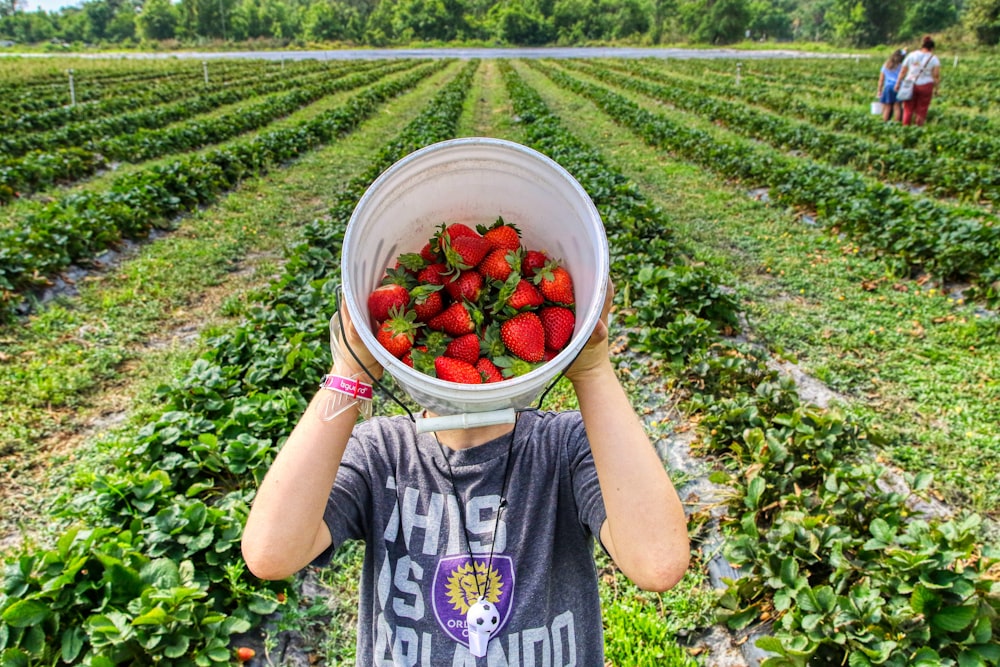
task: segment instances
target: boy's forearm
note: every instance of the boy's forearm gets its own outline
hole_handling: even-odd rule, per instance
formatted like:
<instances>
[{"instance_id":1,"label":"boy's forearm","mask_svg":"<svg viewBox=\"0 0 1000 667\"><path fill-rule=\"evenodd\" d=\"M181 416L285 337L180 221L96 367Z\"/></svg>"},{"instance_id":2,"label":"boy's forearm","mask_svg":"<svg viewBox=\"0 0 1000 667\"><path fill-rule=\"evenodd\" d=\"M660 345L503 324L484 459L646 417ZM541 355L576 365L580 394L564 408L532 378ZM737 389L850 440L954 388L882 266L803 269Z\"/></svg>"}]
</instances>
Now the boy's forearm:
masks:
<instances>
[{"instance_id":1,"label":"boy's forearm","mask_svg":"<svg viewBox=\"0 0 1000 667\"><path fill-rule=\"evenodd\" d=\"M604 537L605 545L620 568L640 587L657 590L669 588L681 578L688 565L689 553L686 520L680 500L640 420L618 380L610 361L574 378L574 384L594 458L607 512L607 533Z\"/></svg>"},{"instance_id":2,"label":"boy's forearm","mask_svg":"<svg viewBox=\"0 0 1000 667\"><path fill-rule=\"evenodd\" d=\"M328 391L319 391L278 454L258 490L244 532L242 542L244 557L252 572L261 578L280 579L291 575L306 565L331 542L323 520L323 513L347 443L358 415L357 407L351 407L328 422L319 418L319 410L329 397Z\"/></svg>"}]
</instances>

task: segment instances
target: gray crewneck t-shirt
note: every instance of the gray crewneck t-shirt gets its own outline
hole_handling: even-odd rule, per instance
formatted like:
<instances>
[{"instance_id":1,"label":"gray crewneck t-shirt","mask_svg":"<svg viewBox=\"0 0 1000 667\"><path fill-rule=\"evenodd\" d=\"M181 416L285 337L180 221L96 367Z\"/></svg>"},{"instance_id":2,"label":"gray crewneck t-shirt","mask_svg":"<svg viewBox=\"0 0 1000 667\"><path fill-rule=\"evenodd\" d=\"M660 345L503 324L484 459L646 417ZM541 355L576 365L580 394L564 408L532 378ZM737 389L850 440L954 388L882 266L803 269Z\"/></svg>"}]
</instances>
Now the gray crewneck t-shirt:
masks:
<instances>
[{"instance_id":1,"label":"gray crewneck t-shirt","mask_svg":"<svg viewBox=\"0 0 1000 667\"><path fill-rule=\"evenodd\" d=\"M334 548L352 538L366 541L359 610L357 664L366 666L561 667L570 665L604 667L603 640L593 541L607 515L580 412L520 412L512 444L508 435L463 451L442 450L433 434L417 434L407 417L376 418L357 425L348 444L324 516L333 538L333 547L317 559L318 564L327 563ZM464 612L482 593L500 614L499 626L489 641L487 655L477 660L469 651ZM496 524L508 456L512 451L506 505Z\"/></svg>"}]
</instances>

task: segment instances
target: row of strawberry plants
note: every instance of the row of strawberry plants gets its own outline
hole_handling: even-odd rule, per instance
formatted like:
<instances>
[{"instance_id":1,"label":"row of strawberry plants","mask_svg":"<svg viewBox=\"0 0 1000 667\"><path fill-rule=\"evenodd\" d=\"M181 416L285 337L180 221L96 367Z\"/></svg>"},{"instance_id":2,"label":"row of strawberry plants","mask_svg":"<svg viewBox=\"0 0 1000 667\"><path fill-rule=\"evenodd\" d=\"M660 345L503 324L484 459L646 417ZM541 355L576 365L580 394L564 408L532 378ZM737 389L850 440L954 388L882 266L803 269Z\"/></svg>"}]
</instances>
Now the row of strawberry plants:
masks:
<instances>
[{"instance_id":1,"label":"row of strawberry plants","mask_svg":"<svg viewBox=\"0 0 1000 667\"><path fill-rule=\"evenodd\" d=\"M220 85L218 78L205 85L202 78L192 74L185 79L171 81L166 85L157 85L156 80L138 89L131 87L125 89L125 94L85 104L68 105L68 98L64 105L54 104L50 108L36 112L20 114L14 114L0 118L0 132L14 132L50 130L70 122L76 122L121 113L155 104L168 102L202 92L209 93L217 90ZM245 70L253 71L264 66L257 64L252 67L243 65L234 72L238 79Z\"/></svg>"},{"instance_id":2,"label":"row of strawberry plants","mask_svg":"<svg viewBox=\"0 0 1000 667\"><path fill-rule=\"evenodd\" d=\"M70 195L21 220L16 227L0 229L0 300L5 308L1 315L9 316L11 309L29 288L73 262L88 259L124 237L137 238L177 214L211 202L220 194L232 188L246 175L265 173L272 167L324 143L352 129L384 100L399 94L446 65L446 60L424 65L413 72L369 88L340 107L288 128L271 131L206 153L134 173L116 180L109 190L98 193L83 193Z\"/></svg>"},{"instance_id":3,"label":"row of strawberry plants","mask_svg":"<svg viewBox=\"0 0 1000 667\"><path fill-rule=\"evenodd\" d=\"M893 665L1000 665L1000 645L996 638L1000 587L988 575L996 560L977 546L979 518L974 515L944 522L915 517L904 495L882 489L877 482L885 471L871 462L873 436L859 423L839 411L801 404L794 384L768 367L765 352L721 338L703 310L688 310L686 303L726 305L727 318L732 317L730 304L712 298L719 288L710 281L679 285L666 277L674 257L654 245L640 266L613 265L627 272L630 290L642 300L625 305L632 346L668 363L686 394L688 408L699 415L699 430L706 453L715 456L722 468L712 478L735 489L726 523L726 553L744 577L730 582L722 600L721 616L737 629L765 619L778 619L758 645L772 653L765 667L789 667L810 664ZM544 133L557 122L546 117L538 104L526 108L511 94L520 116ZM928 489L932 476L925 474L909 480L916 491ZM653 218L647 224L658 230L670 222ZM664 306L682 304L676 311Z\"/></svg>"},{"instance_id":4,"label":"row of strawberry plants","mask_svg":"<svg viewBox=\"0 0 1000 667\"><path fill-rule=\"evenodd\" d=\"M51 549L27 550L8 565L0 605L0 657L8 664L82 664L100 667L143 664L206 666L231 662L230 637L251 627L284 603L295 604L292 582L261 583L245 571L238 544L252 496L280 442L287 437L314 390L316 379L329 365L326 331L337 273L339 241L325 247L326 227L336 227L335 238L342 238L350 208L333 221L313 223L322 230L292 252L284 273L250 310L245 323L212 340L208 351L192 365L186 376L159 391L164 411L134 436L114 443L113 468L84 475L87 490L66 499L60 511L75 523ZM339 198L354 203L377 175L402 155L430 142L453 136L477 62L471 62L434 98L425 111L375 157L371 166Z\"/></svg>"},{"instance_id":5,"label":"row of strawberry plants","mask_svg":"<svg viewBox=\"0 0 1000 667\"><path fill-rule=\"evenodd\" d=\"M656 94L669 93L673 99L680 95L669 91L674 86L691 93L729 100L731 104L747 103L773 111L781 116L784 125L778 132L790 138L785 140L790 147L797 143L804 143L807 150L818 142L824 152L835 151L831 161L907 181L937 184L943 194L962 194L973 199L979 199L978 186L992 190L991 201L995 201L999 177L993 156L1000 152L1000 142L994 137L973 134L933 125L915 133L900 125L887 125L881 119L844 108L807 103L797 95L775 94L770 88L743 88L733 85L711 83L679 77L675 73L642 66L635 61L605 61L609 68L665 84ZM788 121L787 118L798 118L836 131L800 130L803 123ZM766 118L765 114L746 108L737 110L730 106L726 114L748 115ZM742 121L738 118L731 125L739 128ZM720 107L713 105L707 112L712 112ZM863 139L845 133L862 135ZM750 118L756 125L761 121Z\"/></svg>"},{"instance_id":6,"label":"row of strawberry plants","mask_svg":"<svg viewBox=\"0 0 1000 667\"><path fill-rule=\"evenodd\" d=\"M662 85L634 76L623 79L621 73L589 64L577 63L566 67L588 73L596 78L665 102L675 107L722 124L735 133L761 140L777 148L800 151L826 163L845 166L883 180L891 179L931 185L936 195L954 195L976 204L981 198L995 205L1000 199L1000 168L992 164L936 158L921 151L868 140L840 132L826 131L804 122L754 109L739 102L730 102L706 95L695 86L687 86L675 79L667 85Z\"/></svg>"},{"instance_id":7,"label":"row of strawberry plants","mask_svg":"<svg viewBox=\"0 0 1000 667\"><path fill-rule=\"evenodd\" d=\"M994 259L1000 255L1000 226L992 226L977 219L978 213L947 207L928 199L911 196L893 187L871 182L853 171L825 166L806 159L795 158L735 137L721 137L670 119L667 115L650 112L618 93L573 77L549 65L531 63L559 84L592 100L618 123L631 129L651 145L667 149L725 176L737 178L751 186L768 186L775 200L797 206L814 208L823 223L856 237L869 248L882 255L887 264L903 272L926 268L943 279L967 278L976 284L986 299L1000 298L992 284L1000 278L1000 267Z\"/></svg>"},{"instance_id":8,"label":"row of strawberry plants","mask_svg":"<svg viewBox=\"0 0 1000 667\"><path fill-rule=\"evenodd\" d=\"M728 581L721 604L727 623L738 630L759 622L771 633L756 644L774 654L763 667L801 667L808 664L884 665L890 667L957 665L1000 666L1000 587L991 573L1000 563L1000 554L982 547L981 517L969 513L945 520L923 516L912 501L925 495L933 480L928 471L907 479L908 494L880 482L887 470L873 461L872 444L879 442L864 424L839 410L824 410L801 402L792 382L778 377L762 352L746 347L725 345L688 359L686 373L691 407L701 415L699 427L704 450L726 465L713 479L738 489L724 518L727 558L740 570L740 579Z\"/></svg>"},{"instance_id":9,"label":"row of strawberry plants","mask_svg":"<svg viewBox=\"0 0 1000 667\"><path fill-rule=\"evenodd\" d=\"M95 72L78 72L74 75L76 102L82 104L95 101L118 94L138 83L146 82L152 79L159 81L166 79L191 79L202 73L195 71L192 66L172 73L141 72L124 75L101 75ZM10 87L4 94L9 101L11 112L17 115L43 111L68 104L71 100L68 85L68 72L60 72L57 82L41 85Z\"/></svg>"},{"instance_id":10,"label":"row of strawberry plants","mask_svg":"<svg viewBox=\"0 0 1000 667\"><path fill-rule=\"evenodd\" d=\"M7 133L0 138L0 156L18 157L35 150L51 150L55 148L82 146L89 141L140 130L161 127L225 105L270 92L277 92L323 76L340 76L345 71L356 72L366 70L370 63L353 64L349 63L338 66L317 63L310 67L298 68L293 72L272 71L262 74L257 72L233 81L222 90L203 95L196 94L197 86L189 88L190 95L176 102L139 109L91 120L68 124L52 130L37 132Z\"/></svg>"},{"instance_id":11,"label":"row of strawberry plants","mask_svg":"<svg viewBox=\"0 0 1000 667\"><path fill-rule=\"evenodd\" d=\"M58 149L52 152L38 151L19 159L0 162L0 189L32 193L57 184L70 183L90 176L106 165L106 160L136 163L170 154L192 150L220 142L263 127L273 121L296 111L327 95L363 86L402 68L412 67L412 63L389 62L391 64L348 76L348 71L342 71L340 76L324 76L311 84L300 81L287 93L265 97L262 101L235 109L231 112L207 119L192 119L163 128L130 132L94 142L84 148ZM241 95L245 97L251 89L243 89Z\"/></svg>"}]
</instances>

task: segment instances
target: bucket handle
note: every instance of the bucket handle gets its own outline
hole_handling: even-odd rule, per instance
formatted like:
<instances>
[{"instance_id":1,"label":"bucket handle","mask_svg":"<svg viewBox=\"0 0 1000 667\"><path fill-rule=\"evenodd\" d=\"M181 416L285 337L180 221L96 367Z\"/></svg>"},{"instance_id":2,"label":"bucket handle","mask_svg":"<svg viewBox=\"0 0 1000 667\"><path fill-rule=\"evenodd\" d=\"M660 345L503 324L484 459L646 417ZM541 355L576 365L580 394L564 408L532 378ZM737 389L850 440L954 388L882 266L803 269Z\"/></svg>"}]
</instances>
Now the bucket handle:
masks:
<instances>
[{"instance_id":1,"label":"bucket handle","mask_svg":"<svg viewBox=\"0 0 1000 667\"><path fill-rule=\"evenodd\" d=\"M421 433L459 429L463 429L504 424L514 424L516 420L516 411L512 407L500 410L430 417L416 417L415 422L416 433Z\"/></svg>"}]
</instances>

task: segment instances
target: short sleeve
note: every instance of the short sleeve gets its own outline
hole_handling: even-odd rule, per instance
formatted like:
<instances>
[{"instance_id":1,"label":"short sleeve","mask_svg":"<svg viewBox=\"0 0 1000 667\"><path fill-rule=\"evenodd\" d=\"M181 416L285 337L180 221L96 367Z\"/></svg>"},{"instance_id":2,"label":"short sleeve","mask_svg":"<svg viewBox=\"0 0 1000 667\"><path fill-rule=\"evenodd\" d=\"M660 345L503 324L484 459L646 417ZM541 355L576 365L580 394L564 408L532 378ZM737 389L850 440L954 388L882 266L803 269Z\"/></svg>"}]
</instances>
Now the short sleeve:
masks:
<instances>
[{"instance_id":1,"label":"short sleeve","mask_svg":"<svg viewBox=\"0 0 1000 667\"><path fill-rule=\"evenodd\" d=\"M323 519L328 528L332 538L332 545L313 560L314 565L328 565L334 551L345 542L352 539L366 539L365 526L369 525L372 508L372 487L370 469L370 463L365 455L365 448L357 437L351 436L347 445L324 511Z\"/></svg>"},{"instance_id":2,"label":"short sleeve","mask_svg":"<svg viewBox=\"0 0 1000 667\"><path fill-rule=\"evenodd\" d=\"M568 465L580 521L599 541L601 528L606 518L606 512L593 457L582 419L579 413L567 413L577 416L568 433L567 444Z\"/></svg>"}]
</instances>

